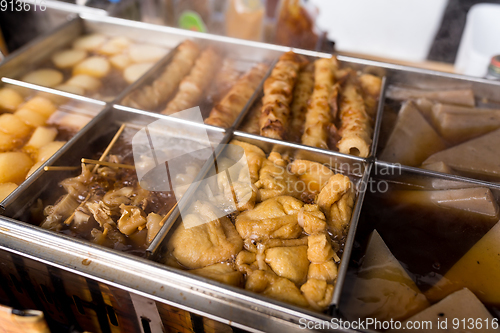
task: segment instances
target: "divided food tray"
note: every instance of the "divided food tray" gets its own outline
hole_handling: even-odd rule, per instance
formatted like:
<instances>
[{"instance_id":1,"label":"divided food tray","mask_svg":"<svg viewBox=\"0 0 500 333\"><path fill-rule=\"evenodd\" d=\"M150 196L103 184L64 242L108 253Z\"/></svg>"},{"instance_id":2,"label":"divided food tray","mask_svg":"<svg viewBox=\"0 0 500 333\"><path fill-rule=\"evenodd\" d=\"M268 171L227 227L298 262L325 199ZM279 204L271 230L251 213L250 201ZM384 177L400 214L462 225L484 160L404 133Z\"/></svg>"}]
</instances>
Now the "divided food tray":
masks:
<instances>
[{"instance_id":1,"label":"divided food tray","mask_svg":"<svg viewBox=\"0 0 500 333\"><path fill-rule=\"evenodd\" d=\"M329 321L336 313L353 248L358 220L362 210L365 191L358 191L340 266L333 299L327 314L313 312L157 263L159 252L179 219L179 209L174 210L148 249L149 260L48 231L27 223L30 208L39 197L50 192L59 181L78 171L44 171L40 169L2 203L5 217L0 218L2 241L1 247L77 273L184 309L255 331L299 331L300 320L304 318L313 322ZM0 67L0 77L15 78L21 75L21 65L29 59L36 63L83 31L99 31L113 35L124 33L129 37L154 42L159 40L173 50L134 83L127 88L82 130L47 162L45 166L79 166L81 157L89 157L104 148L122 123L126 123L138 129L156 120L176 122L172 117L120 105L131 92L151 82L175 54L177 45L188 38L202 45L214 45L226 49L231 56L249 63L264 62L273 65L278 57L289 48L191 32L116 19L81 16L69 22L44 40L27 48ZM185 121L187 125L202 127L208 133L217 154L221 152L216 143L226 144L235 139L256 145L266 152L277 151L326 164L336 171L347 174L360 186L366 186L375 166L395 170L393 181L397 182L401 173L411 173L426 181L461 182L499 189L500 185L485 181L403 166L376 160L377 145L384 114L385 92L388 85L403 83L410 86L441 87L466 86L472 88L478 97L494 100L500 92L500 85L488 81L339 56L339 62L360 71L372 72L384 78L376 116L370 156L366 159L317 148L267 138L242 132L238 128L257 99L261 97L262 82L231 127L227 129ZM186 205L197 188L191 186L177 205ZM302 50L293 51L314 58L331 57L327 54ZM210 167L210 160L201 169L197 179L202 179Z\"/></svg>"}]
</instances>

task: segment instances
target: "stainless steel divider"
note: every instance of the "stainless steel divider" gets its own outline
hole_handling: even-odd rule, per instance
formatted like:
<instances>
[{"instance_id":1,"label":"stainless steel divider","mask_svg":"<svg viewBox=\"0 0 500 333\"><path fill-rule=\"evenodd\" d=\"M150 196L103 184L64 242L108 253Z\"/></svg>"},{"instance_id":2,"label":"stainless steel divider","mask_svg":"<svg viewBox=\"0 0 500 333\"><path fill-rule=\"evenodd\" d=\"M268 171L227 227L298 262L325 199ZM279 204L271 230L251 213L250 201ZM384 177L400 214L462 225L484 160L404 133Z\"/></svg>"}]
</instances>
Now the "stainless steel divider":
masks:
<instances>
[{"instance_id":1,"label":"stainless steel divider","mask_svg":"<svg viewBox=\"0 0 500 333\"><path fill-rule=\"evenodd\" d=\"M385 98L386 91L387 85L387 78L385 75L382 79L382 83L381 90L377 107L377 111L373 131L373 135L371 148L369 157L375 158L377 152L379 136L384 112Z\"/></svg>"}]
</instances>

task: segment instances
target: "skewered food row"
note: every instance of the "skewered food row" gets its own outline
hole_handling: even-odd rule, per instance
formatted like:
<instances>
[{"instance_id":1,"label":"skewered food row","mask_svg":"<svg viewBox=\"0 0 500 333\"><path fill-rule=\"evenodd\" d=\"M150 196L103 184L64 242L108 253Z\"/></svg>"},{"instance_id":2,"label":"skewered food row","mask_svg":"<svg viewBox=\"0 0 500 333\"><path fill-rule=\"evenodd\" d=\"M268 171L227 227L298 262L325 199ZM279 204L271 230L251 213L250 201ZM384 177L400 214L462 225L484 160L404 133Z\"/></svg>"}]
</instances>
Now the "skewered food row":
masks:
<instances>
[{"instance_id":1,"label":"skewered food row","mask_svg":"<svg viewBox=\"0 0 500 333\"><path fill-rule=\"evenodd\" d=\"M216 126L227 127L231 126L266 74L268 67L264 64L258 64L244 72L237 68L236 62L232 59L224 56L219 50L210 46L202 50L200 46L190 40L186 40L179 45L171 61L153 82L132 92L123 102L127 106L158 112L169 115L193 107L202 105L204 109L211 110L209 114L203 110L204 114L208 115L204 122Z\"/></svg>"},{"instance_id":2,"label":"skewered food row","mask_svg":"<svg viewBox=\"0 0 500 333\"><path fill-rule=\"evenodd\" d=\"M264 77L268 69L266 65L260 64L253 68L239 79L235 83L226 95L222 99L211 111L208 118L204 122L211 125L228 128L233 124L237 117L260 83Z\"/></svg>"},{"instance_id":3,"label":"skewered food row","mask_svg":"<svg viewBox=\"0 0 500 333\"><path fill-rule=\"evenodd\" d=\"M315 62L314 83L314 88L312 92L309 104L307 106L304 127L304 131L301 139L303 144L326 149L328 146L328 139L331 126L334 126L332 122L333 118L332 112L333 110L330 104L330 98L336 98L336 92L334 84L334 74L338 67L335 57L330 59L320 59ZM336 128L332 127L335 134Z\"/></svg>"},{"instance_id":4,"label":"skewered food row","mask_svg":"<svg viewBox=\"0 0 500 333\"><path fill-rule=\"evenodd\" d=\"M187 214L183 214L183 221L171 235L164 260L167 264L225 283L240 287L286 302L320 311L329 306L333 293L337 272L338 256L348 229L354 203L355 193L353 184L348 177L335 173L322 164L306 160L290 160L275 151L267 155L259 148L244 142L233 140L231 146L237 146L244 151L248 168L238 162L239 158L230 153L224 155L216 161L220 171L230 165L235 165L229 170L229 175L223 172L218 173L216 181L210 185L200 188ZM237 210L228 215L224 212L233 201Z\"/></svg>"},{"instance_id":5,"label":"skewered food row","mask_svg":"<svg viewBox=\"0 0 500 333\"><path fill-rule=\"evenodd\" d=\"M200 52L198 45L190 40L187 40L179 45L178 49L171 62L153 83L131 93L124 102L123 104L140 109L153 110L158 106L166 102L172 95L176 91L177 87L181 81L189 72Z\"/></svg>"},{"instance_id":6,"label":"skewered food row","mask_svg":"<svg viewBox=\"0 0 500 333\"><path fill-rule=\"evenodd\" d=\"M52 55L50 62L46 64L44 68L37 69L24 75L21 80L26 82L49 87L68 92L104 100L110 100L128 85L134 82L148 70L156 62L168 53L166 48L152 45L134 42L124 36L116 37L111 37L96 33L80 37L73 42L71 48L61 50Z\"/></svg>"},{"instance_id":7,"label":"skewered food row","mask_svg":"<svg viewBox=\"0 0 500 333\"><path fill-rule=\"evenodd\" d=\"M262 99L262 110L259 122L261 135L277 139L283 139L288 123L288 119L290 114L290 104L292 100L292 92L297 79L298 73L307 61L303 56L291 52L283 54L264 83L264 95Z\"/></svg>"},{"instance_id":8,"label":"skewered food row","mask_svg":"<svg viewBox=\"0 0 500 333\"><path fill-rule=\"evenodd\" d=\"M272 72L264 84L261 112L259 116L260 135L280 140L287 140L318 148L338 150L342 153L365 157L369 155L371 142L373 122L377 107L381 88L381 78L370 74L357 74L350 68L341 69L335 57L328 59L319 59L311 63L304 57L290 51L281 56ZM247 116L247 122L253 122L254 114Z\"/></svg>"},{"instance_id":9,"label":"skewered food row","mask_svg":"<svg viewBox=\"0 0 500 333\"><path fill-rule=\"evenodd\" d=\"M428 91L391 86L388 92L388 97L396 101L403 101L391 133L380 156L381 160L414 166L441 172L463 175L490 180L498 180L500 176L500 151L497 143L500 137L500 107L489 105L485 107L474 107L475 103L474 94L471 89L459 90ZM388 111L388 118L393 114ZM386 129L391 125L387 123Z\"/></svg>"},{"instance_id":10,"label":"skewered food row","mask_svg":"<svg viewBox=\"0 0 500 333\"><path fill-rule=\"evenodd\" d=\"M88 115L65 112L50 99L40 96L34 96L26 100L22 94L13 88L5 87L0 89L0 137L0 200L4 199L32 173L36 170L58 150L92 118Z\"/></svg>"},{"instance_id":11,"label":"skewered food row","mask_svg":"<svg viewBox=\"0 0 500 333\"><path fill-rule=\"evenodd\" d=\"M42 228L64 233L108 247L140 255L144 254L147 247L152 241L171 212L176 200L173 191L149 191L140 186L133 163L134 159L131 144L132 137L136 133L135 129L127 128L123 125L113 139L98 161L94 160L83 159L81 175L64 179L59 185L67 192L56 200L53 205L47 205L43 210L43 216L40 224ZM194 180L199 169L199 165L186 165L185 174L172 174L180 184Z\"/></svg>"},{"instance_id":12,"label":"skewered food row","mask_svg":"<svg viewBox=\"0 0 500 333\"><path fill-rule=\"evenodd\" d=\"M212 79L222 60L218 53L213 48L209 47L201 52L190 72L179 84L178 91L162 112L164 114L171 114L177 112L196 106L201 99L203 93L208 87Z\"/></svg>"}]
</instances>

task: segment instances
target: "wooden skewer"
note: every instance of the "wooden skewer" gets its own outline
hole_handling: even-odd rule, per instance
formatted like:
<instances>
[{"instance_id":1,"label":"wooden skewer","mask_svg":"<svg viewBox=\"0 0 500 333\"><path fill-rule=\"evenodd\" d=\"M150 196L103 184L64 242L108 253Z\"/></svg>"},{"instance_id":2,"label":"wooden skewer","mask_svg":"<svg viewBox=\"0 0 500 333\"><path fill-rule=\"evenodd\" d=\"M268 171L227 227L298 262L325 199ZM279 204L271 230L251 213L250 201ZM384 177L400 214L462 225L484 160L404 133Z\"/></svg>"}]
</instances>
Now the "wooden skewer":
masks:
<instances>
[{"instance_id":1,"label":"wooden skewer","mask_svg":"<svg viewBox=\"0 0 500 333\"><path fill-rule=\"evenodd\" d=\"M118 168L135 169L135 166L126 164L115 163L111 162L101 161L90 159L82 158L81 161L82 163L86 163L91 164L101 165Z\"/></svg>"},{"instance_id":2,"label":"wooden skewer","mask_svg":"<svg viewBox=\"0 0 500 333\"><path fill-rule=\"evenodd\" d=\"M105 150L102 155L99 159L99 161L103 161L104 159L108 154L109 153L121 134L122 133L126 126L126 124L122 124ZM93 172L95 172L99 166L99 164L96 164L92 171Z\"/></svg>"},{"instance_id":3,"label":"wooden skewer","mask_svg":"<svg viewBox=\"0 0 500 333\"><path fill-rule=\"evenodd\" d=\"M165 214L165 215L162 219L159 224L161 226L163 226L165 222L168 218L173 212L176 207L177 207L178 204L177 201L167 214Z\"/></svg>"},{"instance_id":4,"label":"wooden skewer","mask_svg":"<svg viewBox=\"0 0 500 333\"><path fill-rule=\"evenodd\" d=\"M44 171L58 171L75 170L79 168L80 167L62 166L45 166L44 169Z\"/></svg>"},{"instance_id":5,"label":"wooden skewer","mask_svg":"<svg viewBox=\"0 0 500 333\"><path fill-rule=\"evenodd\" d=\"M99 161L101 161L105 158L112 148L125 128L127 124L122 124L110 142L100 158ZM75 213L77 209L81 208L89 199L91 194L89 193L85 199L75 210L64 222L67 225L71 224L71 223L74 218ZM93 169L92 172L94 174L99 166L99 164L96 164Z\"/></svg>"},{"instance_id":6,"label":"wooden skewer","mask_svg":"<svg viewBox=\"0 0 500 333\"><path fill-rule=\"evenodd\" d=\"M71 224L72 220L74 219L75 213L78 209L82 207L89 199L90 197L90 193L88 193L85 199L80 204L73 212L64 222L64 224L68 225Z\"/></svg>"}]
</instances>

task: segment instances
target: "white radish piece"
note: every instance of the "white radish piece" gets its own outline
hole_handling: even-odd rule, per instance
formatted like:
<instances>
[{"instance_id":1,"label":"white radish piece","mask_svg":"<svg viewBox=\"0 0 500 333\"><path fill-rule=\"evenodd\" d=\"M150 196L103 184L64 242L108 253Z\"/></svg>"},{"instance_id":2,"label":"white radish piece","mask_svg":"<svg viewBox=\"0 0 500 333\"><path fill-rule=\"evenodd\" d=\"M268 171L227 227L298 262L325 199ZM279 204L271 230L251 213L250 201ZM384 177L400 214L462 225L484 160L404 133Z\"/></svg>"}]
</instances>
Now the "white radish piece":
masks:
<instances>
[{"instance_id":1,"label":"white radish piece","mask_svg":"<svg viewBox=\"0 0 500 333\"><path fill-rule=\"evenodd\" d=\"M23 108L32 110L37 112L41 114L47 118L51 116L56 110L57 109L53 102L45 97L37 96L31 99L25 103L22 107Z\"/></svg>"},{"instance_id":2,"label":"white radish piece","mask_svg":"<svg viewBox=\"0 0 500 333\"><path fill-rule=\"evenodd\" d=\"M15 183L10 183L10 182L8 183L4 183L0 184L0 201L2 201L13 191L18 187Z\"/></svg>"},{"instance_id":3,"label":"white radish piece","mask_svg":"<svg viewBox=\"0 0 500 333\"><path fill-rule=\"evenodd\" d=\"M1 132L0 133L0 151L8 151L13 149L16 145L16 140L12 135Z\"/></svg>"},{"instance_id":4,"label":"white radish piece","mask_svg":"<svg viewBox=\"0 0 500 333\"><path fill-rule=\"evenodd\" d=\"M56 114L57 118L53 119L49 119L49 123L50 122L64 128L69 129L74 131L78 131L84 127L91 119L89 116L78 114L67 114L64 112L59 113L61 114Z\"/></svg>"},{"instance_id":5,"label":"white radish piece","mask_svg":"<svg viewBox=\"0 0 500 333\"><path fill-rule=\"evenodd\" d=\"M13 136L15 138L22 138L28 136L31 130L31 128L27 125L19 118L11 114L2 114L0 117L0 131Z\"/></svg>"},{"instance_id":6,"label":"white radish piece","mask_svg":"<svg viewBox=\"0 0 500 333\"><path fill-rule=\"evenodd\" d=\"M60 84L63 80L63 74L55 69L40 69L31 72L23 76L21 80L25 82L48 87L53 87Z\"/></svg>"},{"instance_id":7,"label":"white radish piece","mask_svg":"<svg viewBox=\"0 0 500 333\"><path fill-rule=\"evenodd\" d=\"M25 179L26 179L41 166L44 162L40 161L40 162L35 163L28 172Z\"/></svg>"},{"instance_id":8,"label":"white radish piece","mask_svg":"<svg viewBox=\"0 0 500 333\"><path fill-rule=\"evenodd\" d=\"M158 46L141 44L139 45L131 45L129 48L129 54L132 61L138 63L151 62L155 62L162 58L167 52L167 50Z\"/></svg>"},{"instance_id":9,"label":"white radish piece","mask_svg":"<svg viewBox=\"0 0 500 333\"><path fill-rule=\"evenodd\" d=\"M130 45L130 41L127 38L123 37L115 37L110 40L103 45L98 51L100 53L104 55L109 55L107 56L115 55L122 52Z\"/></svg>"},{"instance_id":10,"label":"white radish piece","mask_svg":"<svg viewBox=\"0 0 500 333\"><path fill-rule=\"evenodd\" d=\"M21 120L27 125L33 127L44 126L48 118L39 113L35 111L28 109L22 108L20 109L14 113L14 117L15 116Z\"/></svg>"},{"instance_id":11,"label":"white radish piece","mask_svg":"<svg viewBox=\"0 0 500 333\"><path fill-rule=\"evenodd\" d=\"M73 85L66 84L62 84L55 87L53 88L55 89L69 93L75 94L78 95L84 95L85 91L83 88Z\"/></svg>"},{"instance_id":12,"label":"white radish piece","mask_svg":"<svg viewBox=\"0 0 500 333\"><path fill-rule=\"evenodd\" d=\"M19 184L25 180L25 176L32 166L34 164L30 157L26 153L20 152L7 152L3 153L0 153L0 183L5 183L10 182L14 183Z\"/></svg>"},{"instance_id":13,"label":"white radish piece","mask_svg":"<svg viewBox=\"0 0 500 333\"><path fill-rule=\"evenodd\" d=\"M126 81L130 84L134 82L138 79L151 68L154 64L155 63L142 63L140 64L134 64L129 66L125 69L124 74L123 74Z\"/></svg>"},{"instance_id":14,"label":"white radish piece","mask_svg":"<svg viewBox=\"0 0 500 333\"><path fill-rule=\"evenodd\" d=\"M56 152L67 142L65 141L54 141L45 145L39 149L37 158L37 162L43 162L47 160Z\"/></svg>"},{"instance_id":15,"label":"white radish piece","mask_svg":"<svg viewBox=\"0 0 500 333\"><path fill-rule=\"evenodd\" d=\"M87 57L87 53L85 50L73 49L67 49L69 50L64 50L57 53L53 55L52 60L55 66L62 69L69 68L74 66L83 60Z\"/></svg>"},{"instance_id":16,"label":"white radish piece","mask_svg":"<svg viewBox=\"0 0 500 333\"><path fill-rule=\"evenodd\" d=\"M100 88L101 84L101 81L93 76L88 75L84 74L80 74L74 76L65 83L68 85L78 87L88 91L94 91Z\"/></svg>"},{"instance_id":17,"label":"white radish piece","mask_svg":"<svg viewBox=\"0 0 500 333\"><path fill-rule=\"evenodd\" d=\"M125 54L119 54L110 58L111 65L120 70L124 70L126 67L130 65L132 61L131 60L129 56Z\"/></svg>"},{"instance_id":18,"label":"white radish piece","mask_svg":"<svg viewBox=\"0 0 500 333\"><path fill-rule=\"evenodd\" d=\"M14 112L17 108L23 101L23 96L14 90L9 88L3 88L1 89L0 90L0 111L7 112Z\"/></svg>"},{"instance_id":19,"label":"white radish piece","mask_svg":"<svg viewBox=\"0 0 500 333\"><path fill-rule=\"evenodd\" d=\"M93 34L89 35L83 36L74 41L73 46L75 49L79 49L89 51L95 51L98 49L106 42L107 38L106 36L99 34Z\"/></svg>"},{"instance_id":20,"label":"white radish piece","mask_svg":"<svg viewBox=\"0 0 500 333\"><path fill-rule=\"evenodd\" d=\"M99 78L106 76L110 70L110 66L109 61L104 57L98 56L94 56L86 59L74 67L73 71L73 75L84 74L92 76Z\"/></svg>"},{"instance_id":21,"label":"white radish piece","mask_svg":"<svg viewBox=\"0 0 500 333\"><path fill-rule=\"evenodd\" d=\"M26 147L34 148L38 149L44 146L53 141L56 137L58 133L58 132L55 128L49 127L38 127L34 132L30 139L26 145Z\"/></svg>"}]
</instances>

